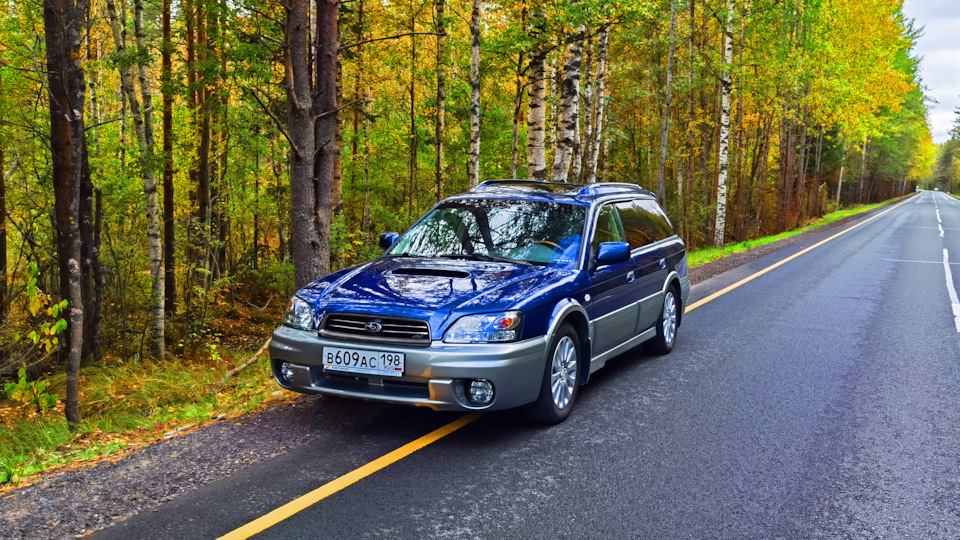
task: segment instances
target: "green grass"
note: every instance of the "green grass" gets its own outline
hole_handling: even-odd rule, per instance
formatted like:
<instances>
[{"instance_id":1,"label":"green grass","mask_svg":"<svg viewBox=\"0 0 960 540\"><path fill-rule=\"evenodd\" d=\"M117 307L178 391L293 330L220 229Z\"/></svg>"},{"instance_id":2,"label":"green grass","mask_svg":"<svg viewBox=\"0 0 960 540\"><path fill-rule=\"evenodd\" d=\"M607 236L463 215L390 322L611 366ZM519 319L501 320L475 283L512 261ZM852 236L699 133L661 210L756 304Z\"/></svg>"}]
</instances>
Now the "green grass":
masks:
<instances>
[{"instance_id":1,"label":"green grass","mask_svg":"<svg viewBox=\"0 0 960 540\"><path fill-rule=\"evenodd\" d=\"M216 387L224 373L250 356L252 352L243 351L225 354L232 361L213 366L206 362L190 363L176 361L119 363L84 368L81 372L81 423L76 433L70 433L63 415L62 404L42 417L7 401L0 410L5 421L0 424L0 484L16 485L24 478L42 471L70 463L117 453L129 447L162 440L164 434L181 426L198 423L226 414L245 412L258 408L279 390L271 378L267 354L221 388ZM65 383L63 374L51 378L51 390L59 396L64 395Z\"/></svg>"},{"instance_id":2,"label":"green grass","mask_svg":"<svg viewBox=\"0 0 960 540\"><path fill-rule=\"evenodd\" d=\"M763 237L734 244L727 245L721 248L717 247L709 247L695 250L688 253L688 268L695 268L702 265L728 256L736 253L740 253L752 248L765 245L800 234L809 230L814 229L845 218L867 212L897 199L893 199L879 203L866 205L858 205L827 214L821 218L814 220L803 227L777 234Z\"/></svg>"}]
</instances>

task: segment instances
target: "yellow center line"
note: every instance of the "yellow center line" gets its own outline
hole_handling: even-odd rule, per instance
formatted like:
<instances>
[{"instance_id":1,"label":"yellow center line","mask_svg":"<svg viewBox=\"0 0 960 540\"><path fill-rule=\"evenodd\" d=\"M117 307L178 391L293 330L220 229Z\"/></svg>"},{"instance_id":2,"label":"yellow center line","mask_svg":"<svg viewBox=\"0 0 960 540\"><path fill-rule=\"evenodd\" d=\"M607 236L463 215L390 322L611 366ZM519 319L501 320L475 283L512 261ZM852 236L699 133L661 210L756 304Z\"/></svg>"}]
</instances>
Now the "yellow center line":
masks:
<instances>
[{"instance_id":1,"label":"yellow center line","mask_svg":"<svg viewBox=\"0 0 960 540\"><path fill-rule=\"evenodd\" d=\"M221 540L245 539L261 532L372 474L412 454L473 422L481 417L484 413L470 413L368 463L274 510L267 514L220 537Z\"/></svg>"},{"instance_id":2,"label":"yellow center line","mask_svg":"<svg viewBox=\"0 0 960 540\"><path fill-rule=\"evenodd\" d=\"M829 237L782 260L724 288L690 305L685 309L684 313L688 313L721 296L777 268L807 253L812 250L878 218L912 199L907 199L879 213L872 217Z\"/></svg>"},{"instance_id":3,"label":"yellow center line","mask_svg":"<svg viewBox=\"0 0 960 540\"><path fill-rule=\"evenodd\" d=\"M255 535L384 468L453 433L483 416L483 413L471 413L437 429L350 472L333 480L314 490L220 537L220 540L234 540L245 539ZM800 256L889 212L908 201L906 200L882 212L809 247L690 305L684 310L687 313Z\"/></svg>"}]
</instances>

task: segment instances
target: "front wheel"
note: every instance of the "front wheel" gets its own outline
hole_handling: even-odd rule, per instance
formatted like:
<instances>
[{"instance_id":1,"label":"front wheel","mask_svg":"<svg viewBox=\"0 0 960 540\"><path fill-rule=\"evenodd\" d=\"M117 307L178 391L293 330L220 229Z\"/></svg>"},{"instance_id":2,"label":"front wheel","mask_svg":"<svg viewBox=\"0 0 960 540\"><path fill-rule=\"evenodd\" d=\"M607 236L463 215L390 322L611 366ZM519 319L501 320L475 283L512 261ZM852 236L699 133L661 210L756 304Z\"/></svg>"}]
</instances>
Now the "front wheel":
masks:
<instances>
[{"instance_id":1,"label":"front wheel","mask_svg":"<svg viewBox=\"0 0 960 540\"><path fill-rule=\"evenodd\" d=\"M539 395L536 401L530 404L527 409L527 414L530 419L543 424L558 424L569 416L577 395L579 386L580 348L578 336L575 329L570 324L564 324L553 339L547 361Z\"/></svg>"},{"instance_id":2,"label":"front wheel","mask_svg":"<svg viewBox=\"0 0 960 540\"><path fill-rule=\"evenodd\" d=\"M671 286L667 290L660 315L656 327L656 337L648 342L648 350L653 353L663 355L671 352L676 341L679 303L675 287Z\"/></svg>"}]
</instances>

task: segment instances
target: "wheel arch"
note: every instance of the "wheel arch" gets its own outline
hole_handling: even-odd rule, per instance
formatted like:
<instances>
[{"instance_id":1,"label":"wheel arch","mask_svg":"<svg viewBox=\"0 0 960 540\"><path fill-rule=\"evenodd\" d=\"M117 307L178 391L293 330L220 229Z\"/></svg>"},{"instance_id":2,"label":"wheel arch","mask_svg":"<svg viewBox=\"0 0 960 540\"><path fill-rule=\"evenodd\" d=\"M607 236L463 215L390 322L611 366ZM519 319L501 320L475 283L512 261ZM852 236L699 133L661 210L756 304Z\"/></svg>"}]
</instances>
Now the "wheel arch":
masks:
<instances>
[{"instance_id":1,"label":"wheel arch","mask_svg":"<svg viewBox=\"0 0 960 540\"><path fill-rule=\"evenodd\" d=\"M677 305L677 328L681 325L683 316L684 308L682 296L682 290L679 275L673 270L668 276L664 283L663 294L672 286L675 290L675 294Z\"/></svg>"},{"instance_id":2,"label":"wheel arch","mask_svg":"<svg viewBox=\"0 0 960 540\"><path fill-rule=\"evenodd\" d=\"M563 324L568 323L573 327L577 334L580 348L581 361L580 386L586 384L589 380L591 357L591 334L589 320L585 309L577 302L571 299L567 299L557 305L552 316L548 332L548 343L552 343L553 338Z\"/></svg>"}]
</instances>

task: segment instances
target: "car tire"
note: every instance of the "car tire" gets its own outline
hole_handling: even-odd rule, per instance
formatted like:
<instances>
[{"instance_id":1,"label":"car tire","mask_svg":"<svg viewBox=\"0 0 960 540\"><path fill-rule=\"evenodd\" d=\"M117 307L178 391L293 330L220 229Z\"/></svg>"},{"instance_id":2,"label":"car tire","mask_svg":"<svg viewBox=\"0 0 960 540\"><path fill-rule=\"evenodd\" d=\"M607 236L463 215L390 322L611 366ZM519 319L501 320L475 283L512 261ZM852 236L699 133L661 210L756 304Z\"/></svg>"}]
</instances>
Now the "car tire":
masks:
<instances>
[{"instance_id":1,"label":"car tire","mask_svg":"<svg viewBox=\"0 0 960 540\"><path fill-rule=\"evenodd\" d=\"M569 324L562 324L549 346L539 395L536 401L527 406L526 414L529 419L536 422L549 425L558 424L568 417L574 405L580 387L580 371L583 367L582 363L579 338L575 329Z\"/></svg>"},{"instance_id":2,"label":"car tire","mask_svg":"<svg viewBox=\"0 0 960 540\"><path fill-rule=\"evenodd\" d=\"M656 326L656 337L646 343L648 351L654 354L663 355L667 354L671 352L676 342L679 319L680 302L676 287L671 285L667 290L664 296L664 300Z\"/></svg>"}]
</instances>

